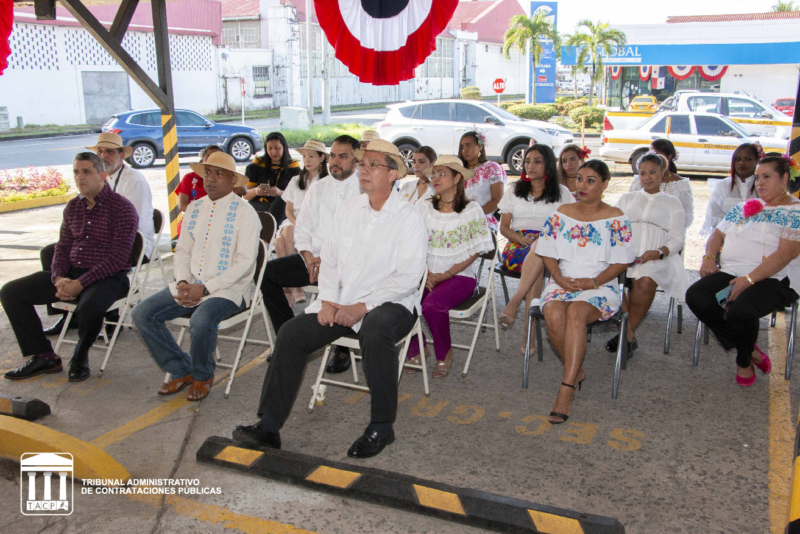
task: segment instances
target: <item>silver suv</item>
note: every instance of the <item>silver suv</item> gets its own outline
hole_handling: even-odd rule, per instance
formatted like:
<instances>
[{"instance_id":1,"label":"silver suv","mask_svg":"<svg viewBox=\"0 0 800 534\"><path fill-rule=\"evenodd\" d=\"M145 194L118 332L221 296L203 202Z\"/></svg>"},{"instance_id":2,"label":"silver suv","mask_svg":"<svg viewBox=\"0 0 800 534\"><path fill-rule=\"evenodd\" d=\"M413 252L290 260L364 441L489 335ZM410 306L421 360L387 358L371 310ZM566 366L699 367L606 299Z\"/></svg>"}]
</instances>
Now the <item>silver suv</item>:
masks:
<instances>
[{"instance_id":1,"label":"silver suv","mask_svg":"<svg viewBox=\"0 0 800 534\"><path fill-rule=\"evenodd\" d=\"M486 136L486 151L488 159L508 164L510 174L518 175L522 169L522 160L525 149L530 145L531 140L552 147L557 156L564 146L573 142L573 134L564 128L548 122L522 119L488 102L455 99L449 100L412 101L388 106L389 110L383 121L376 125L381 137L394 143L410 166L411 157L417 148L424 145L430 146L440 155L454 155L458 153L458 145L461 137L466 131L477 130Z\"/></svg>"}]
</instances>

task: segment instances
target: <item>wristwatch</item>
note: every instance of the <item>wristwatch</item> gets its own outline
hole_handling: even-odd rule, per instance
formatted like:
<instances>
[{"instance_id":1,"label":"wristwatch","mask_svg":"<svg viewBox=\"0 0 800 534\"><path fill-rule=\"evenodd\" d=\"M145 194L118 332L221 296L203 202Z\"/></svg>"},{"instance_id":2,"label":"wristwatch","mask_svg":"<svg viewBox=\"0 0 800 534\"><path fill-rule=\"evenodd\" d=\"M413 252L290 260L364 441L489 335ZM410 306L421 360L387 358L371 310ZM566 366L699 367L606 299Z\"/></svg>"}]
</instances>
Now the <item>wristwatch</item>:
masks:
<instances>
[{"instance_id":1,"label":"wristwatch","mask_svg":"<svg viewBox=\"0 0 800 534\"><path fill-rule=\"evenodd\" d=\"M203 285L203 295L205 296L209 296L210 294L205 285Z\"/></svg>"},{"instance_id":2,"label":"wristwatch","mask_svg":"<svg viewBox=\"0 0 800 534\"><path fill-rule=\"evenodd\" d=\"M659 251L660 253L659 260L663 260L665 256L663 251L660 248Z\"/></svg>"}]
</instances>

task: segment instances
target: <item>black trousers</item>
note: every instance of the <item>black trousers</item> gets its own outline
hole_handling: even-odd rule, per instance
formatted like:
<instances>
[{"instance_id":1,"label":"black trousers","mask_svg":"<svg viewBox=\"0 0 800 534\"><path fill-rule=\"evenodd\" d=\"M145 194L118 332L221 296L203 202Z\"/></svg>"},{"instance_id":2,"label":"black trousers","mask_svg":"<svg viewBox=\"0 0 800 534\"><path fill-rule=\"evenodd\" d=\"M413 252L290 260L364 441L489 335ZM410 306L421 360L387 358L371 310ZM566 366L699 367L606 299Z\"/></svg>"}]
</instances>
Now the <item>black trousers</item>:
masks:
<instances>
[{"instance_id":1,"label":"black trousers","mask_svg":"<svg viewBox=\"0 0 800 534\"><path fill-rule=\"evenodd\" d=\"M42 323L34 307L36 305L49 304L60 301L56 296L56 289L51 280L51 271L41 271L6 283L0 290L0 302L5 310L23 355L28 356L52 352L52 345L42 331ZM79 294L74 318L78 323L79 340L74 352L74 358L81 359L87 357L90 348L100 332L103 324L103 316L111 305L117 300L125 297L129 287L129 279L123 271L115 275L98 281L86 288ZM68 273L68 277L76 279L88 270L71 268Z\"/></svg>"},{"instance_id":2,"label":"black trousers","mask_svg":"<svg viewBox=\"0 0 800 534\"><path fill-rule=\"evenodd\" d=\"M353 334L353 329L338 325L332 327L319 325L316 314L303 313L290 321L278 333L274 355L264 381L258 413L259 417L268 416L283 425L288 417L302 382L308 355L341 337ZM393 423L396 418L398 389L398 348L394 345L408 334L414 324L415 316L400 304L386 303L375 308L366 315L358 332L359 344L362 351L364 369L371 394L371 423Z\"/></svg>"},{"instance_id":3,"label":"black trousers","mask_svg":"<svg viewBox=\"0 0 800 534\"><path fill-rule=\"evenodd\" d=\"M765 279L745 289L729 306L726 318L723 309L716 301L716 293L727 287L736 276L720 271L699 280L688 288L686 295L686 303L695 315L710 328L725 350L737 349L737 365L742 368L750 367L752 354L758 336L760 319L774 311L791 305L798 297L797 293L789 287L789 280Z\"/></svg>"},{"instance_id":4,"label":"black trousers","mask_svg":"<svg viewBox=\"0 0 800 534\"><path fill-rule=\"evenodd\" d=\"M42 267L42 271L51 271L56 243L48 244L40 250L40 260ZM49 304L47 304L47 315L66 315L65 311L55 309ZM109 313L109 318L115 321L118 317L118 312L114 311ZM145 255L142 260L142 264L146 264L149 262L149 258Z\"/></svg>"},{"instance_id":5,"label":"black trousers","mask_svg":"<svg viewBox=\"0 0 800 534\"><path fill-rule=\"evenodd\" d=\"M281 327L288 321L294 318L294 313L283 292L283 287L303 287L310 284L307 268L301 254L295 254L276 259L268 262L261 285L261 290L266 307L276 333L280 333Z\"/></svg>"}]
</instances>

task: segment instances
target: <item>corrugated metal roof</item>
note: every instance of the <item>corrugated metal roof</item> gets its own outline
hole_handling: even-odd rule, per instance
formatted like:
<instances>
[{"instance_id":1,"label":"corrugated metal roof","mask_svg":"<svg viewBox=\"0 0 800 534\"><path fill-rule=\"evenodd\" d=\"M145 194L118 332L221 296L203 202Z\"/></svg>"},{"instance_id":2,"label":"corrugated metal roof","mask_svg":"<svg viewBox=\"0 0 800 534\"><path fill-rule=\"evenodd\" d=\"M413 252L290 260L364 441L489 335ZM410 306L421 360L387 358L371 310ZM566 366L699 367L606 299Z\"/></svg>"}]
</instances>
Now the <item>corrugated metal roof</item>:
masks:
<instances>
[{"instance_id":1,"label":"corrugated metal roof","mask_svg":"<svg viewBox=\"0 0 800 534\"><path fill-rule=\"evenodd\" d=\"M774 12L741 14L713 15L685 16L671 16L667 18L667 23L687 23L700 22L709 23L726 22L749 21L762 21L775 20L800 19L800 11L790 11L788 12Z\"/></svg>"},{"instance_id":2,"label":"corrugated metal roof","mask_svg":"<svg viewBox=\"0 0 800 534\"><path fill-rule=\"evenodd\" d=\"M225 19L233 19L241 17L251 17L260 15L260 0L222 0L222 17Z\"/></svg>"},{"instance_id":3,"label":"corrugated metal roof","mask_svg":"<svg viewBox=\"0 0 800 534\"><path fill-rule=\"evenodd\" d=\"M177 34L212 36L214 44L221 44L221 3L213 0L184 0L167 3L167 16L169 32ZM36 19L33 7L23 6L14 6L14 22L57 26L76 27L81 27L80 23L64 8L60 6L56 8L56 20L44 20L40 21ZM140 3L129 25L129 31L153 32L152 15L149 3ZM119 5L99 5L87 7L102 24L108 28L113 23L114 17L118 9Z\"/></svg>"}]
</instances>

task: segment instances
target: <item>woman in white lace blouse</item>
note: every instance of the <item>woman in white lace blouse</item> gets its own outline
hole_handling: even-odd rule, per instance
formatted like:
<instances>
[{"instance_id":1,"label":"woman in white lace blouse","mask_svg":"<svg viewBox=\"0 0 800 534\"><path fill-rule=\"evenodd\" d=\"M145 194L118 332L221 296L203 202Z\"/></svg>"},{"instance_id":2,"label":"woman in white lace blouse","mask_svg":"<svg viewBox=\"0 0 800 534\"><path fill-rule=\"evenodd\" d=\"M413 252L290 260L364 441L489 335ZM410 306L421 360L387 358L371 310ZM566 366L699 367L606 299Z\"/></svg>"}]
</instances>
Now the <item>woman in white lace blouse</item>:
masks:
<instances>
[{"instance_id":1,"label":"woman in white lace blouse","mask_svg":"<svg viewBox=\"0 0 800 534\"><path fill-rule=\"evenodd\" d=\"M738 204L753 198L758 198L755 186L755 172L759 159L764 156L763 150L758 143L743 143L734 150L731 163L731 176L720 180L712 179L707 180L710 193L705 219L701 232L702 236L707 237L711 235L727 213Z\"/></svg>"},{"instance_id":2,"label":"woman in white lace blouse","mask_svg":"<svg viewBox=\"0 0 800 534\"><path fill-rule=\"evenodd\" d=\"M405 181L400 187L400 194L403 199L417 205L433 196L433 190L430 183L429 172L426 172L434 163L437 157L435 151L430 146L422 146L417 149L413 155L412 160L412 169L415 176Z\"/></svg>"},{"instance_id":3,"label":"woman in white lace blouse","mask_svg":"<svg viewBox=\"0 0 800 534\"><path fill-rule=\"evenodd\" d=\"M651 144L650 150L666 157L669 163L669 167L662 180L660 188L662 192L678 198L683 206L685 219L685 228L689 228L693 221L694 215L693 196L690 179L681 177L677 173L677 169L674 162L678 156L676 149L671 141L664 139L656 139ZM642 190L643 189L640 178L636 174L629 189L630 192Z\"/></svg>"},{"instance_id":4,"label":"woman in white lace blouse","mask_svg":"<svg viewBox=\"0 0 800 534\"><path fill-rule=\"evenodd\" d=\"M691 310L715 335L726 350L736 349L737 383L743 387L754 385L756 378L754 365L767 375L771 369L770 358L756 346L759 329L759 319L775 310L789 305L797 299L800 246L800 201L787 192L787 186L791 175L794 180L800 173L788 157L770 156L760 160L755 173L755 183L759 199L751 199L734 207L719 224L708 240L700 271L701 279L690 287L686 294L686 301ZM724 306L720 304L717 295L730 287ZM715 262L719 253L719 265Z\"/></svg>"},{"instance_id":5,"label":"woman in white lace blouse","mask_svg":"<svg viewBox=\"0 0 800 534\"><path fill-rule=\"evenodd\" d=\"M442 378L448 375L453 359L450 332L449 311L466 300L474 293L477 283L476 271L474 263L479 254L493 250L493 242L486 218L480 206L466 197L464 183L475 174L463 166L458 158L453 156L439 156L432 169L431 182L436 194L432 198L418 205L423 216L429 237L427 260L428 275L422 301L422 312L433 338L437 363L432 374L433 378ZM408 352L410 363L420 365L418 343L411 343ZM416 372L412 368L406 372Z\"/></svg>"}]
</instances>

